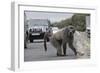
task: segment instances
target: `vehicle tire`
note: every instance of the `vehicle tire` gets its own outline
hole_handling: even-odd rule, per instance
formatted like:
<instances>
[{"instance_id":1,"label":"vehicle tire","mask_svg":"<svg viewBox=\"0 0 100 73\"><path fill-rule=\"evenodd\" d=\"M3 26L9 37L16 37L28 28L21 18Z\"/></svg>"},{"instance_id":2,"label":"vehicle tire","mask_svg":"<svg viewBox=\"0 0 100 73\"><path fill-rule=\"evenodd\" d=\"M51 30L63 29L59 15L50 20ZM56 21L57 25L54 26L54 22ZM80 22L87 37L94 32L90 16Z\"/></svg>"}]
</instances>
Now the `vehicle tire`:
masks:
<instances>
[{"instance_id":1,"label":"vehicle tire","mask_svg":"<svg viewBox=\"0 0 100 73\"><path fill-rule=\"evenodd\" d=\"M47 38L47 42L49 42L49 38Z\"/></svg>"},{"instance_id":2,"label":"vehicle tire","mask_svg":"<svg viewBox=\"0 0 100 73\"><path fill-rule=\"evenodd\" d=\"M25 49L27 49L26 43L24 46Z\"/></svg>"},{"instance_id":3,"label":"vehicle tire","mask_svg":"<svg viewBox=\"0 0 100 73\"><path fill-rule=\"evenodd\" d=\"M31 34L30 33L29 38L30 43L33 43L33 38Z\"/></svg>"},{"instance_id":4,"label":"vehicle tire","mask_svg":"<svg viewBox=\"0 0 100 73\"><path fill-rule=\"evenodd\" d=\"M33 43L33 39L30 39L30 43Z\"/></svg>"},{"instance_id":5,"label":"vehicle tire","mask_svg":"<svg viewBox=\"0 0 100 73\"><path fill-rule=\"evenodd\" d=\"M25 49L29 48L27 47L27 43L24 39L24 49Z\"/></svg>"}]
</instances>

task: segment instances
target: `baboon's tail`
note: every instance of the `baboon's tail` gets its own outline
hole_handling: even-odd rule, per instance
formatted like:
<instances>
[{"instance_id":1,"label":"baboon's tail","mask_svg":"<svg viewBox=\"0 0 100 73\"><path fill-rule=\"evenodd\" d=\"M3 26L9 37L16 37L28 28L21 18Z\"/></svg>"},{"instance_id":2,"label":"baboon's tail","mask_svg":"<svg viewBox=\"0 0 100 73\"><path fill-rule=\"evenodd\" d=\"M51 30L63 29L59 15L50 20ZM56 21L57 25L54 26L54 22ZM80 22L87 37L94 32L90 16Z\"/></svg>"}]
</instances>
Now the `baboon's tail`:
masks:
<instances>
[{"instance_id":1,"label":"baboon's tail","mask_svg":"<svg viewBox=\"0 0 100 73\"><path fill-rule=\"evenodd\" d=\"M46 40L44 40L44 47L45 51L47 51L47 47Z\"/></svg>"},{"instance_id":2,"label":"baboon's tail","mask_svg":"<svg viewBox=\"0 0 100 73\"><path fill-rule=\"evenodd\" d=\"M45 32L44 37L44 48L46 52L47 50L47 43L46 45L47 39L47 34Z\"/></svg>"}]
</instances>

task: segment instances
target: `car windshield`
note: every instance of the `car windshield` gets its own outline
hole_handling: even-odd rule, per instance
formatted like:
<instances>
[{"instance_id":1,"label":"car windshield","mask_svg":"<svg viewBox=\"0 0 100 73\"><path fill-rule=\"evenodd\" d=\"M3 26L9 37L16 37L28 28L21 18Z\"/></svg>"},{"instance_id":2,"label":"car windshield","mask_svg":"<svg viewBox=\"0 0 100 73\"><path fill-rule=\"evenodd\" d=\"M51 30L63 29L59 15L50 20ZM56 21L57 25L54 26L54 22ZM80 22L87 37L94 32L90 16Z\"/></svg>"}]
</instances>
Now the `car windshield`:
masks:
<instances>
[{"instance_id":1,"label":"car windshield","mask_svg":"<svg viewBox=\"0 0 100 73\"><path fill-rule=\"evenodd\" d=\"M29 26L48 26L48 24L32 24Z\"/></svg>"},{"instance_id":2,"label":"car windshield","mask_svg":"<svg viewBox=\"0 0 100 73\"><path fill-rule=\"evenodd\" d=\"M33 27L34 26L48 26L48 20L38 19L33 19L29 20L29 25Z\"/></svg>"}]
</instances>

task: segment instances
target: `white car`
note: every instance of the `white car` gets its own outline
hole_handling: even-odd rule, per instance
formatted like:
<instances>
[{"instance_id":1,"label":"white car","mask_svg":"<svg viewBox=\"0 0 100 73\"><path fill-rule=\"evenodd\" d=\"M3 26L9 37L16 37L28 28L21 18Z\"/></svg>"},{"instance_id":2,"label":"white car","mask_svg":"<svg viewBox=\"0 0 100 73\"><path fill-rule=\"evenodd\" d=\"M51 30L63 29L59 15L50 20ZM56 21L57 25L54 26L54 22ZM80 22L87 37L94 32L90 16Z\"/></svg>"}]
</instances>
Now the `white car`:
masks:
<instances>
[{"instance_id":1,"label":"white car","mask_svg":"<svg viewBox=\"0 0 100 73\"><path fill-rule=\"evenodd\" d=\"M59 28L57 27L52 27L53 33L57 33L55 32L59 31Z\"/></svg>"},{"instance_id":2,"label":"white car","mask_svg":"<svg viewBox=\"0 0 100 73\"><path fill-rule=\"evenodd\" d=\"M49 30L50 22L48 19L30 19L28 25L29 25L28 29L29 27L29 39L32 44L33 40L38 39L43 39L44 37L44 35L47 30L48 28Z\"/></svg>"}]
</instances>

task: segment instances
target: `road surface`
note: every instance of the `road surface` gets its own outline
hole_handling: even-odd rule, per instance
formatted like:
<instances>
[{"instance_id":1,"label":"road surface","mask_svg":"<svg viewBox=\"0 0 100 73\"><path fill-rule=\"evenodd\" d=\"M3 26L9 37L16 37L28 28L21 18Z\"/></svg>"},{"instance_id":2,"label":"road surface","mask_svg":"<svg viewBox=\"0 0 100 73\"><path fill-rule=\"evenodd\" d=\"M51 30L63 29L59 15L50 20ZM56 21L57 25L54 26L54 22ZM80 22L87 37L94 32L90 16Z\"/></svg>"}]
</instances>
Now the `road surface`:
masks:
<instances>
[{"instance_id":1,"label":"road surface","mask_svg":"<svg viewBox=\"0 0 100 73\"><path fill-rule=\"evenodd\" d=\"M75 59L86 58L86 59L90 57L88 56L74 56L74 55L73 51L69 48L65 51L67 51L67 56L59 56L61 57L56 56L56 50L48 41L47 46L48 49L46 53L44 49L44 48L43 44L44 46L43 41L44 40L39 40L37 41L37 40L33 42L35 43L28 43L28 48L26 49L24 49L24 60L25 62L34 61L42 61L55 60L64 60Z\"/></svg>"}]
</instances>

